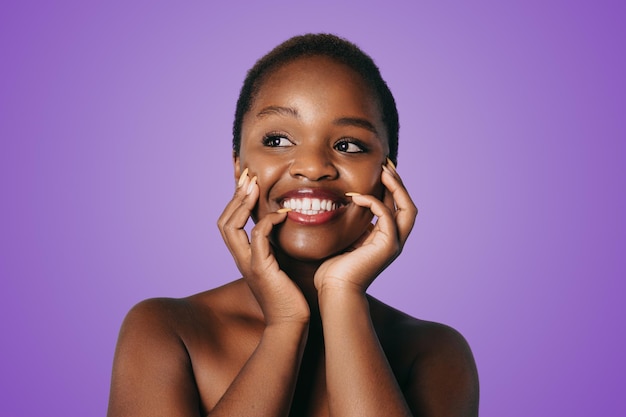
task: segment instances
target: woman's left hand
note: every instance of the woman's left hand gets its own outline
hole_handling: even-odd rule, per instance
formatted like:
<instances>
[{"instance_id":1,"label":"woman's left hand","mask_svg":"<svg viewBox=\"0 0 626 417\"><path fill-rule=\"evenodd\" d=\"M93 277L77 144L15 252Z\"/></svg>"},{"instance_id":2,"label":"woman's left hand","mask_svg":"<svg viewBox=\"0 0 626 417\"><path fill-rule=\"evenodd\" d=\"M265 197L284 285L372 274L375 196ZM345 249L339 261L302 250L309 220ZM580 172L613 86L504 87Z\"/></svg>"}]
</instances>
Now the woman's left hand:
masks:
<instances>
[{"instance_id":1,"label":"woman's left hand","mask_svg":"<svg viewBox=\"0 0 626 417\"><path fill-rule=\"evenodd\" d=\"M392 163L383 166L381 180L386 189L382 201L371 195L365 195L350 193L354 204L369 209L377 217L377 221L345 252L329 259L320 266L315 275L314 282L319 294L323 289L356 291L364 294L366 290L373 281L400 253L413 227L417 213L417 208L410 197Z\"/></svg>"}]
</instances>

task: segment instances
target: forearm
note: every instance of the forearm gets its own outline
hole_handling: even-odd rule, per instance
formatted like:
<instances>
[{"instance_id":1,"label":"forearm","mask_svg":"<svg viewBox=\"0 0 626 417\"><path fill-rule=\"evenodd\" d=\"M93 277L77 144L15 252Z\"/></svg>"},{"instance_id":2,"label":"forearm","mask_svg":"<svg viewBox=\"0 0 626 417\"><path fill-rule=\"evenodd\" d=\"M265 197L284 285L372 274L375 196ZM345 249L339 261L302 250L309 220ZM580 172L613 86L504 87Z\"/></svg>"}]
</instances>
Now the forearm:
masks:
<instances>
[{"instance_id":1,"label":"forearm","mask_svg":"<svg viewBox=\"0 0 626 417\"><path fill-rule=\"evenodd\" d=\"M259 344L238 375L213 410L208 414L213 417L228 416L243 416L265 417L288 416L308 331L308 324L284 324L268 326L265 330Z\"/></svg>"},{"instance_id":2,"label":"forearm","mask_svg":"<svg viewBox=\"0 0 626 417\"><path fill-rule=\"evenodd\" d=\"M371 320L367 298L362 294L341 289L323 289L319 295L320 311L323 324L325 344L327 389L331 416L407 416L411 415L403 395L380 344Z\"/></svg>"}]
</instances>

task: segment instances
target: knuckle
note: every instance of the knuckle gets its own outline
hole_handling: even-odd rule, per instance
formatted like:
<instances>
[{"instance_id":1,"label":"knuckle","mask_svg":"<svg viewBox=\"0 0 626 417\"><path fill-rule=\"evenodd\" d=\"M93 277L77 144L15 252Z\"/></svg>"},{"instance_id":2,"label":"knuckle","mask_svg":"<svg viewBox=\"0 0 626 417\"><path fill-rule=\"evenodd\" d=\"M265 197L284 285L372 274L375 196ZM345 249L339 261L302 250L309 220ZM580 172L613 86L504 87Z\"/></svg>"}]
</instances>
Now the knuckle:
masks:
<instances>
[{"instance_id":1,"label":"knuckle","mask_svg":"<svg viewBox=\"0 0 626 417\"><path fill-rule=\"evenodd\" d=\"M256 226L251 229L251 235L253 239L257 239L263 236L263 234L261 230L260 230L258 226Z\"/></svg>"},{"instance_id":2,"label":"knuckle","mask_svg":"<svg viewBox=\"0 0 626 417\"><path fill-rule=\"evenodd\" d=\"M237 229L232 223L228 221L227 223L226 221L222 227L222 230L224 234L231 234L237 230Z\"/></svg>"}]
</instances>

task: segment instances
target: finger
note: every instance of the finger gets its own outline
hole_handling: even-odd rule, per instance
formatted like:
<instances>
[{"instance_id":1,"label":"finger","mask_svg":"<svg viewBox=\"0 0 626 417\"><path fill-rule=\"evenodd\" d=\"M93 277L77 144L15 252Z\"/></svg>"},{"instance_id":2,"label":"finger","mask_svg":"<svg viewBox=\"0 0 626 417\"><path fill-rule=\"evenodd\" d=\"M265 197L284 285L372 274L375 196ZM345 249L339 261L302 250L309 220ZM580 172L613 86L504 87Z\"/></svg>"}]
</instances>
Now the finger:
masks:
<instances>
[{"instance_id":1,"label":"finger","mask_svg":"<svg viewBox=\"0 0 626 417\"><path fill-rule=\"evenodd\" d=\"M379 231L395 240L397 239L397 233L395 221L392 211L381 201L375 197L370 195L363 195L356 193L347 193L348 196L352 197L352 202L361 207L367 208L378 218L373 232Z\"/></svg>"},{"instance_id":2,"label":"finger","mask_svg":"<svg viewBox=\"0 0 626 417\"><path fill-rule=\"evenodd\" d=\"M246 192L251 180L248 174L248 169L246 168L243 172L239 179L238 184L233 197L226 206L219 218L217 222L219 230L223 237L223 226L230 218L233 212L239 207L246 196Z\"/></svg>"},{"instance_id":3,"label":"finger","mask_svg":"<svg viewBox=\"0 0 626 417\"><path fill-rule=\"evenodd\" d=\"M288 209L282 209L277 212L266 214L255 226L251 232L251 241L250 245L251 249L251 261L253 266L263 269L269 266L268 260L272 260L271 264L275 264L271 248L270 240L269 238L272 231L275 226L285 221L287 215Z\"/></svg>"},{"instance_id":4,"label":"finger","mask_svg":"<svg viewBox=\"0 0 626 417\"><path fill-rule=\"evenodd\" d=\"M258 185L256 184L257 178L256 176L251 179L247 178L242 182L242 186L237 188L235 195L223 212L218 220L218 227L222 233L225 225L225 224L232 220L236 212L241 209L251 212L255 205L258 198ZM244 226L247 221L247 217L244 215Z\"/></svg>"},{"instance_id":5,"label":"finger","mask_svg":"<svg viewBox=\"0 0 626 417\"><path fill-rule=\"evenodd\" d=\"M259 190L256 184L256 176L250 180L246 190L242 190L246 193L241 198L241 196L236 199L229 212L224 213L221 220L221 231L224 237L232 230L243 230L257 202L259 194Z\"/></svg>"},{"instance_id":6,"label":"finger","mask_svg":"<svg viewBox=\"0 0 626 417\"><path fill-rule=\"evenodd\" d=\"M391 172L389 168L384 167L383 172L381 176L381 180L393 198L396 207L395 216L399 236L401 244L403 245L411 231L413 227L417 213L417 208L409 195L398 174Z\"/></svg>"},{"instance_id":7,"label":"finger","mask_svg":"<svg viewBox=\"0 0 626 417\"><path fill-rule=\"evenodd\" d=\"M222 235L226 244L238 265L244 265L250 261L250 242L247 234L244 228L258 199L259 193L258 187L256 184L256 177L254 177L247 188L250 192L241 200L239 205L233 210L229 217L223 224L221 228Z\"/></svg>"},{"instance_id":8,"label":"finger","mask_svg":"<svg viewBox=\"0 0 626 417\"><path fill-rule=\"evenodd\" d=\"M385 170L391 174L397 179L399 183L403 185L403 182L397 171L397 169L394 163L388 158L387 157L387 162L383 166L383 170Z\"/></svg>"},{"instance_id":9,"label":"finger","mask_svg":"<svg viewBox=\"0 0 626 417\"><path fill-rule=\"evenodd\" d=\"M385 187L385 188L383 196L383 201L385 205L386 206L387 206L392 213L395 213L396 209L395 201L394 201L392 193Z\"/></svg>"}]
</instances>

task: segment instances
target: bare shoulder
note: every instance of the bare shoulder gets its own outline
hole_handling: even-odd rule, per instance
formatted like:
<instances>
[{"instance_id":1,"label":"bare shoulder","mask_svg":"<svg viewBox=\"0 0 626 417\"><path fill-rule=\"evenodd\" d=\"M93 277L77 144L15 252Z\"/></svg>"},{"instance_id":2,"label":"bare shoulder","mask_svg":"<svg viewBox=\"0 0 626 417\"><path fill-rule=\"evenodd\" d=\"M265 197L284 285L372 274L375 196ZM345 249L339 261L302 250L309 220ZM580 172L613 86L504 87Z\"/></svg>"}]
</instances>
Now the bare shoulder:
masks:
<instances>
[{"instance_id":1,"label":"bare shoulder","mask_svg":"<svg viewBox=\"0 0 626 417\"><path fill-rule=\"evenodd\" d=\"M231 317L239 315L237 308L230 308L225 301L241 295L241 285L229 285L185 298L154 298L140 302L129 311L121 327L114 359L108 417L123 415L197 415L199 410L205 409L203 405L215 400L206 395L218 394L224 383L215 377L216 364L224 359L218 353L223 350L218 344L230 339L224 336L226 325L232 321ZM197 372L204 376L205 380L198 379ZM200 385L206 393L199 394Z\"/></svg>"},{"instance_id":2,"label":"bare shoulder","mask_svg":"<svg viewBox=\"0 0 626 417\"><path fill-rule=\"evenodd\" d=\"M108 416L134 415L141 416L163 411L172 416L183 415L193 415L195 405L197 411L198 397L197 392L194 388L191 364L184 345L177 330L176 319L185 315L184 301L170 299L151 299L139 303L130 310L122 324L114 358ZM177 387L174 391L171 386Z\"/></svg>"},{"instance_id":3,"label":"bare shoulder","mask_svg":"<svg viewBox=\"0 0 626 417\"><path fill-rule=\"evenodd\" d=\"M458 331L448 325L419 319L391 307L370 296L370 307L373 321L380 339L392 345L396 345L400 348L405 348L409 351L425 357L443 354L460 355L471 354L467 341Z\"/></svg>"},{"instance_id":4,"label":"bare shoulder","mask_svg":"<svg viewBox=\"0 0 626 417\"><path fill-rule=\"evenodd\" d=\"M188 303L185 299L163 298L152 298L140 302L131 308L127 314L122 325L121 332L122 334L129 330L135 333L138 331L142 333L168 333L172 334L176 332L176 324L180 318L185 316L189 313Z\"/></svg>"},{"instance_id":5,"label":"bare shoulder","mask_svg":"<svg viewBox=\"0 0 626 417\"><path fill-rule=\"evenodd\" d=\"M184 337L189 327L193 326L199 315L197 313L198 303L193 302L191 297L187 298L154 298L141 301L129 310L122 324L119 340L120 343L135 339L140 339L145 342L167 342L163 344L148 343L144 346L144 350L153 349L174 344L184 345Z\"/></svg>"},{"instance_id":6,"label":"bare shoulder","mask_svg":"<svg viewBox=\"0 0 626 417\"><path fill-rule=\"evenodd\" d=\"M372 316L385 352L409 403L415 414L429 416L475 416L478 412L478 398L479 394L478 377L474 358L469 345L461 333L449 326L439 323L417 319L390 307L372 298L371 305Z\"/></svg>"},{"instance_id":7,"label":"bare shoulder","mask_svg":"<svg viewBox=\"0 0 626 417\"><path fill-rule=\"evenodd\" d=\"M184 298L154 298L141 301L130 310L122 324L121 335L131 328L134 335L138 333L148 336L160 338L176 338L187 344L194 343L195 334L200 329L203 337L217 337L224 324L238 320L254 320L254 310L246 298L250 298L248 287L241 281L235 281L228 284Z\"/></svg>"}]
</instances>

